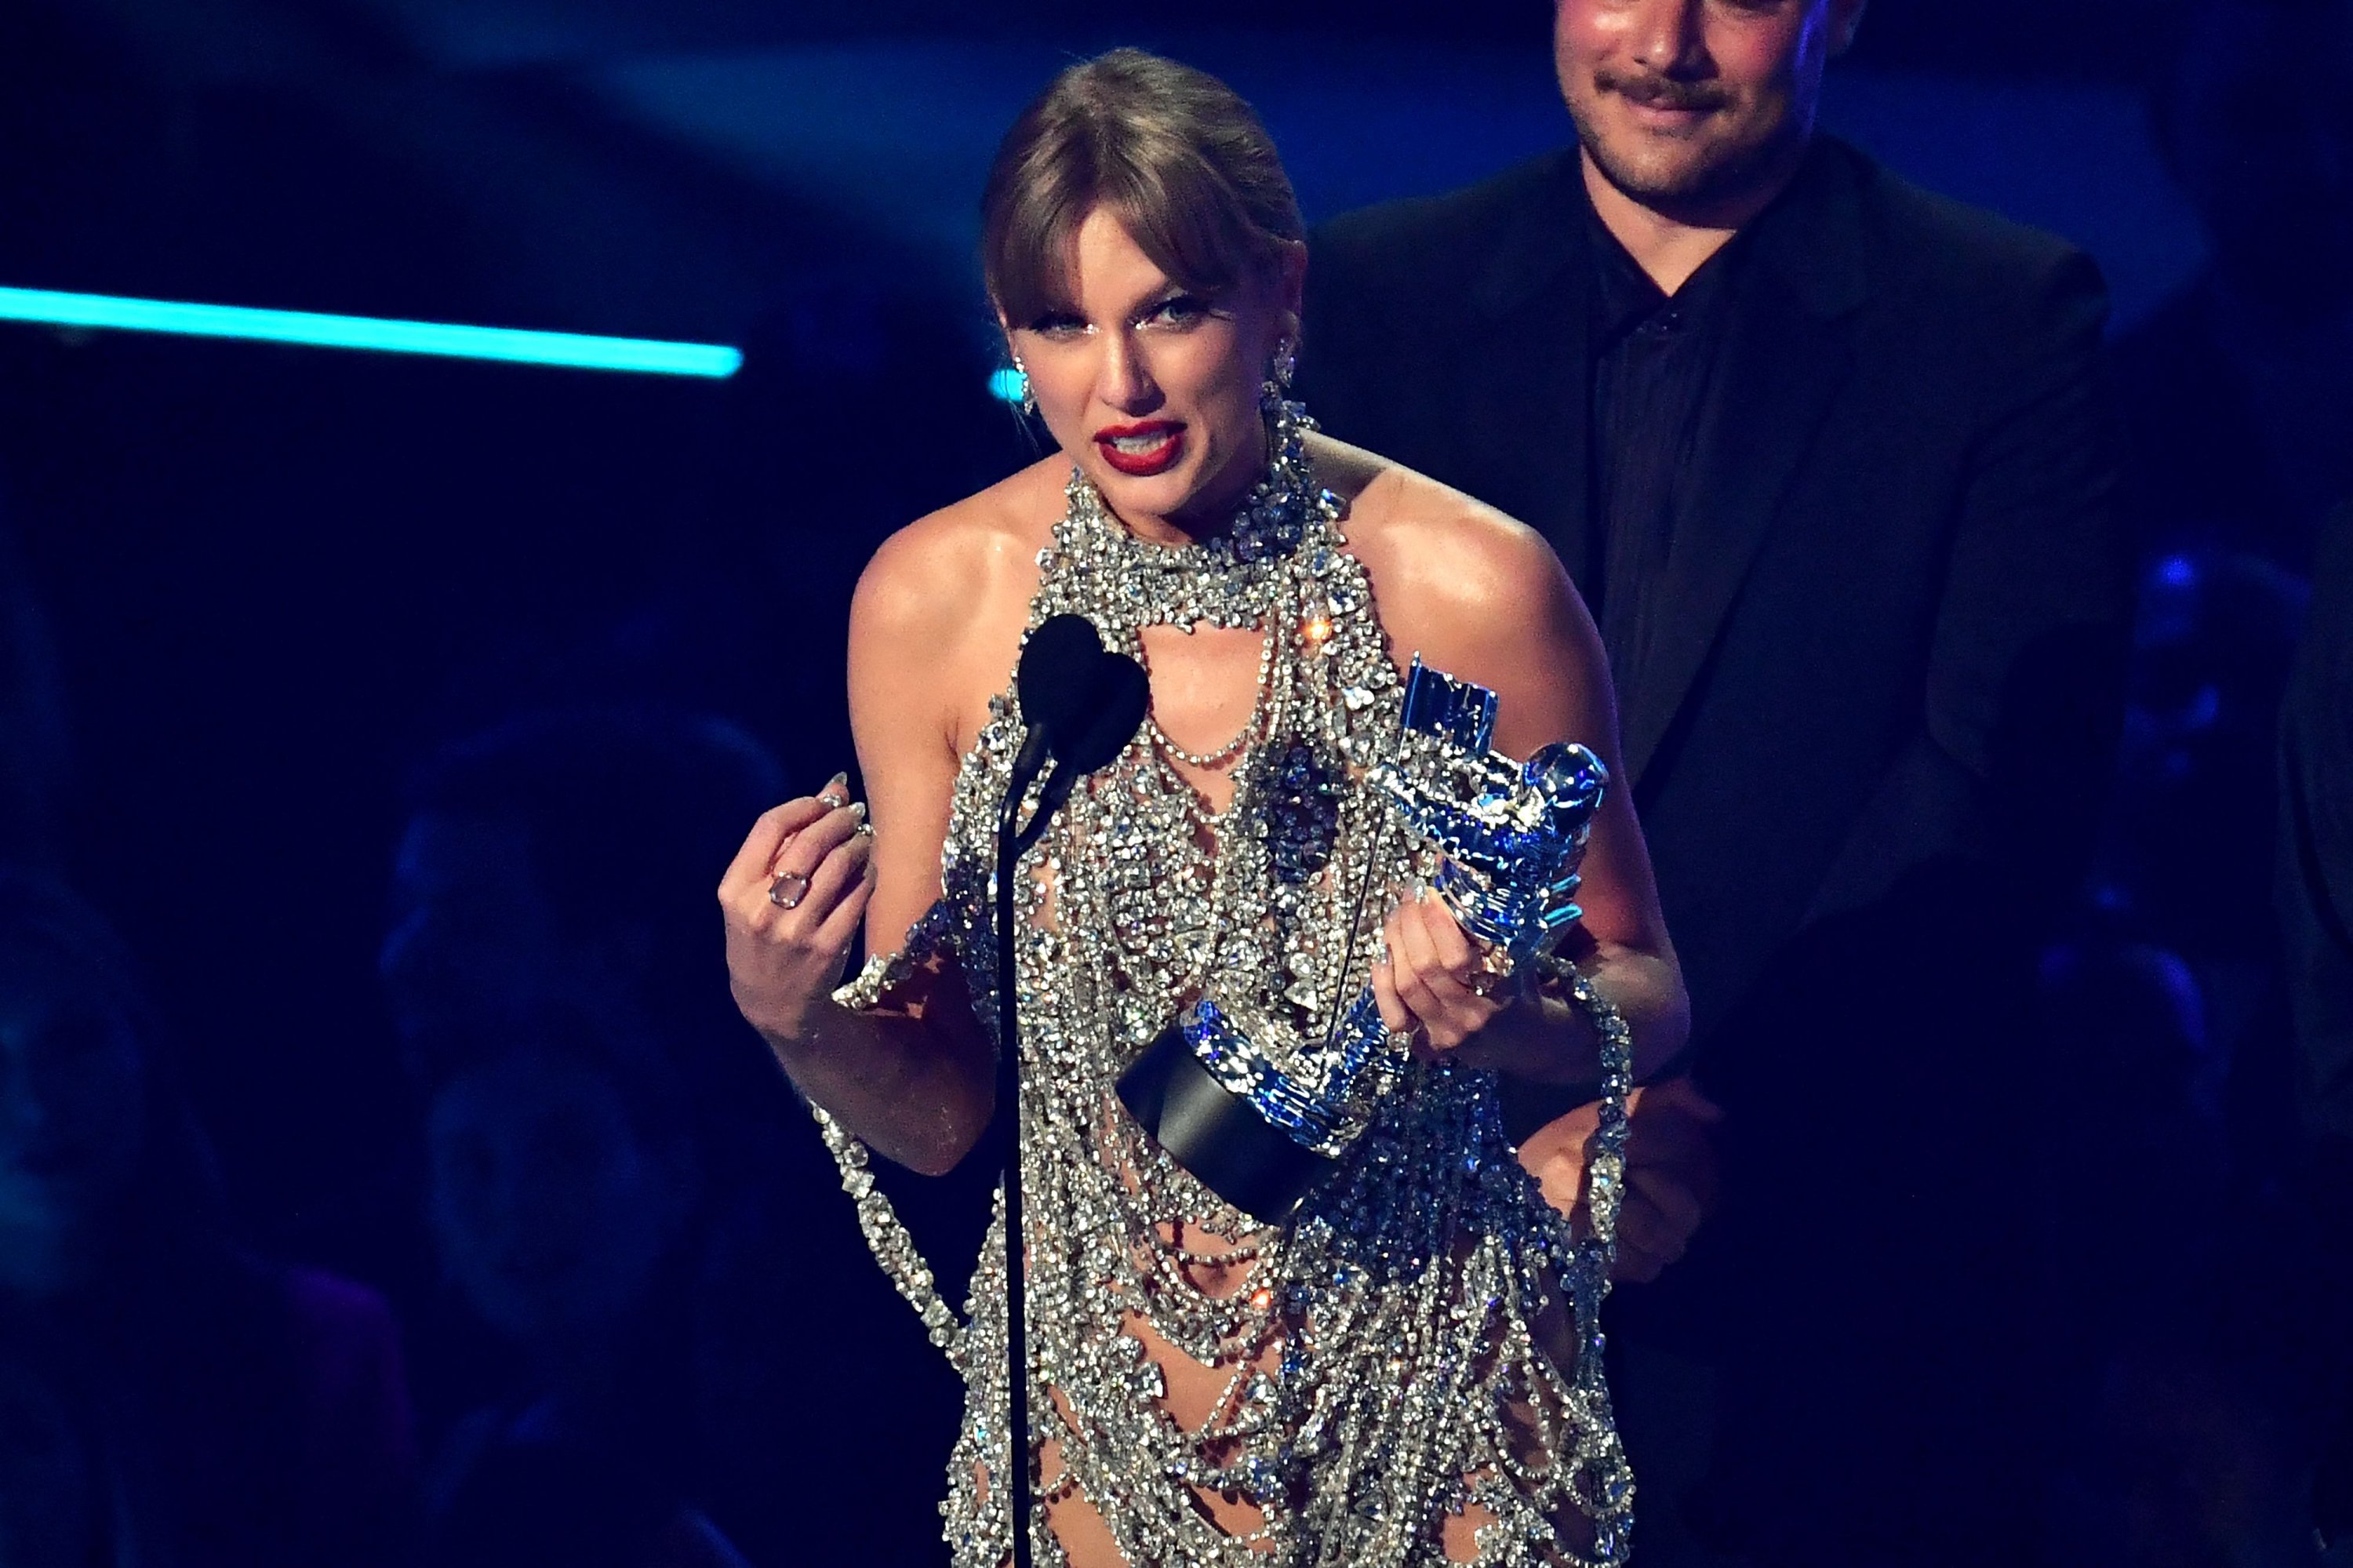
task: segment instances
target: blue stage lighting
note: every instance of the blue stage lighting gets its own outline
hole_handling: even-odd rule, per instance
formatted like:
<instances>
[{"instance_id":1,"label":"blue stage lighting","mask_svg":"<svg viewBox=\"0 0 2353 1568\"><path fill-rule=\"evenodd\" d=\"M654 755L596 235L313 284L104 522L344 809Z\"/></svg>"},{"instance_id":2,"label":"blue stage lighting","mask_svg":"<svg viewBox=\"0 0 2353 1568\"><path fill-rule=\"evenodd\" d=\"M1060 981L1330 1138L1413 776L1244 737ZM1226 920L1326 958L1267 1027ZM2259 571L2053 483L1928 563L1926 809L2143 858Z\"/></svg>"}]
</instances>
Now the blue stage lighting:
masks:
<instances>
[{"instance_id":1,"label":"blue stage lighting","mask_svg":"<svg viewBox=\"0 0 2353 1568\"><path fill-rule=\"evenodd\" d=\"M1000 367L992 372L988 380L988 390L993 397L1006 403L1018 405L1023 398L1023 378L1021 373L1009 367Z\"/></svg>"},{"instance_id":2,"label":"blue stage lighting","mask_svg":"<svg viewBox=\"0 0 2353 1568\"><path fill-rule=\"evenodd\" d=\"M147 332L618 371L721 378L733 375L743 363L740 350L729 346L170 302L0 287L0 319L83 328Z\"/></svg>"}]
</instances>

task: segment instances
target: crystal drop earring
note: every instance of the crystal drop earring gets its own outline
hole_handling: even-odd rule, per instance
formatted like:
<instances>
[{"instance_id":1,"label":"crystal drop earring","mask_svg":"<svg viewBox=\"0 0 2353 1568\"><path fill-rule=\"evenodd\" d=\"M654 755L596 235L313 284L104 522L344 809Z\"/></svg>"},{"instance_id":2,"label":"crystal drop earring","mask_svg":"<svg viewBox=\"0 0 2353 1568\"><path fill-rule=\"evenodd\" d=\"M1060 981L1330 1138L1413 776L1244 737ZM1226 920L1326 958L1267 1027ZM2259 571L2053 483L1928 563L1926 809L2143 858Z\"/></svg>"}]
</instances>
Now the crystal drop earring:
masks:
<instances>
[{"instance_id":1,"label":"crystal drop earring","mask_svg":"<svg viewBox=\"0 0 2353 1568\"><path fill-rule=\"evenodd\" d=\"M1290 337L1286 336L1278 341L1270 361L1267 376L1261 389L1261 404L1270 415L1275 413L1288 398L1296 370L1296 345Z\"/></svg>"},{"instance_id":2,"label":"crystal drop earring","mask_svg":"<svg viewBox=\"0 0 2353 1568\"><path fill-rule=\"evenodd\" d=\"M1017 401L1021 411L1026 417L1036 418L1039 412L1029 376L1018 355L1013 357L1012 366L1018 379L1018 396Z\"/></svg>"}]
</instances>

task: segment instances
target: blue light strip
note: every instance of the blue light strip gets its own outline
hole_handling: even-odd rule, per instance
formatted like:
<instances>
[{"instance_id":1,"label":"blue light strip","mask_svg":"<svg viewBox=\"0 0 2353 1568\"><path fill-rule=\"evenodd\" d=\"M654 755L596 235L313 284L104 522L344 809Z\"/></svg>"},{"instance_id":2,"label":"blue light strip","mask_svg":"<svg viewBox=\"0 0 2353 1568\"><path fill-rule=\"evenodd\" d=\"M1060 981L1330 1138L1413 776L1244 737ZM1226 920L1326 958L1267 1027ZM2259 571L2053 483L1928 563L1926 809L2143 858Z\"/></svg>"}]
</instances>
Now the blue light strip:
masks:
<instances>
[{"instance_id":1,"label":"blue light strip","mask_svg":"<svg viewBox=\"0 0 2353 1568\"><path fill-rule=\"evenodd\" d=\"M742 353L729 346L193 303L0 287L0 319L68 326L290 343L307 345L725 379L741 368Z\"/></svg>"}]
</instances>

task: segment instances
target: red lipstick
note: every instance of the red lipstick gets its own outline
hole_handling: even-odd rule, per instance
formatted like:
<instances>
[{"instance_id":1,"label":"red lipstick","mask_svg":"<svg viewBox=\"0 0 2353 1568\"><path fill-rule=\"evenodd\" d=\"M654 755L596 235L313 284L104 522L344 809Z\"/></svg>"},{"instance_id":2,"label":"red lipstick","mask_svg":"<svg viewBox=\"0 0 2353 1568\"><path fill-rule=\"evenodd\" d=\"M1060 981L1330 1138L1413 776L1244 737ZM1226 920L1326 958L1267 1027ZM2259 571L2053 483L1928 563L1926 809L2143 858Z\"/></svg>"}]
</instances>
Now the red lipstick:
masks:
<instances>
[{"instance_id":1,"label":"red lipstick","mask_svg":"<svg viewBox=\"0 0 2353 1568\"><path fill-rule=\"evenodd\" d=\"M1183 453L1184 425L1174 420L1153 420L1103 428L1093 434L1098 449L1108 464L1124 474L1139 477L1160 474L1175 465Z\"/></svg>"}]
</instances>

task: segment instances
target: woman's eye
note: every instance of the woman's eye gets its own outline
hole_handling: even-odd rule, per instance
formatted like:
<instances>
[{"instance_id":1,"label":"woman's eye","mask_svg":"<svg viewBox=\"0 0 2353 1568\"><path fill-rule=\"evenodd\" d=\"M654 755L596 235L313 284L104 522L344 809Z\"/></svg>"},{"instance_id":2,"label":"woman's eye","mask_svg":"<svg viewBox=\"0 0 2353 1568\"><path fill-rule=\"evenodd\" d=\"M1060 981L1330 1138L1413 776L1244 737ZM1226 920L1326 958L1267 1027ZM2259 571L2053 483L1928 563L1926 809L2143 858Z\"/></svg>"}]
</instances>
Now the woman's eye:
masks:
<instances>
[{"instance_id":1,"label":"woman's eye","mask_svg":"<svg viewBox=\"0 0 2353 1568\"><path fill-rule=\"evenodd\" d=\"M1086 326L1084 320L1075 313L1061 311L1051 311L1042 314L1030 323L1030 330L1042 335L1052 336L1064 336L1072 335L1084 331Z\"/></svg>"},{"instance_id":2,"label":"woman's eye","mask_svg":"<svg viewBox=\"0 0 2353 1568\"><path fill-rule=\"evenodd\" d=\"M1150 322L1169 325L1189 325L1209 313L1208 302L1193 295L1180 294L1163 301L1151 311L1145 319Z\"/></svg>"}]
</instances>

